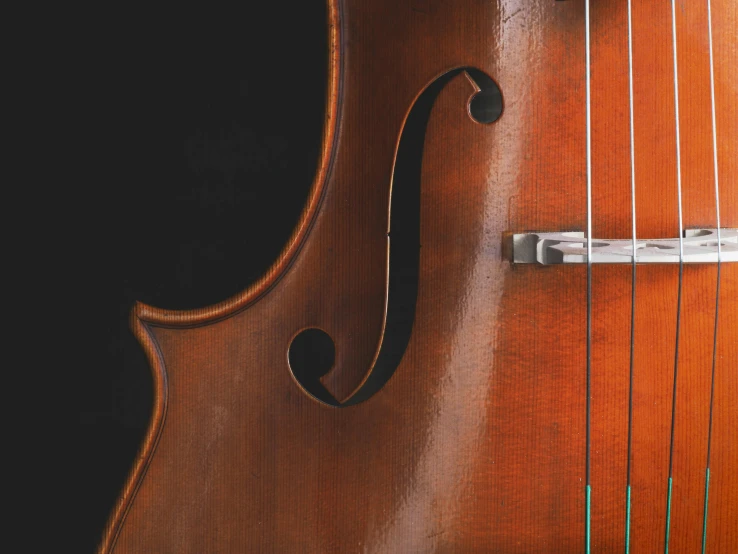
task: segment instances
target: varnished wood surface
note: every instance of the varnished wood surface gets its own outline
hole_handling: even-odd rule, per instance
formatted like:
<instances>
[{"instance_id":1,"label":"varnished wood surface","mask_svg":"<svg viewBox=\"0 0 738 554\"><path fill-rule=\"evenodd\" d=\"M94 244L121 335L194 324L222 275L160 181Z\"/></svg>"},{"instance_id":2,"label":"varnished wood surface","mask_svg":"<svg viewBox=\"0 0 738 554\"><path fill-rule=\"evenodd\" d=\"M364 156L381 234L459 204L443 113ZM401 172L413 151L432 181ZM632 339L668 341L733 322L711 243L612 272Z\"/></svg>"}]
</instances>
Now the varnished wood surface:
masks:
<instances>
[{"instance_id":1,"label":"varnished wood surface","mask_svg":"<svg viewBox=\"0 0 738 554\"><path fill-rule=\"evenodd\" d=\"M134 328L151 361L157 399L150 430L102 545L101 552L584 552L586 384L586 268L511 266L502 256L503 232L581 230L586 228L584 26L582 2L445 2L335 0L329 4L330 82L322 161L302 220L275 267L254 287L218 306L190 312L171 312L140 305L132 316ZM346 399L363 382L381 338L387 267L387 217L395 151L406 115L418 93L445 71L464 66L480 67L500 84L506 108L500 121L484 126L471 120L465 108L475 89L463 73L453 78L435 102L426 137L422 176L420 274L416 316L410 344L394 376L379 394L349 409L327 407L306 396L289 373L287 349L294 334L307 327L321 327L336 340L336 364L323 382L338 399ZM633 412L631 552L657 552L664 547L677 322L678 266L637 268ZM631 268L604 266L593 270L592 433L592 552L624 551L631 300ZM705 266L684 268L678 361L670 546L674 552L700 552L718 268ZM640 237L675 237L678 233L671 14L668 2L634 1L634 89L637 227ZM626 3L614 1L595 5L592 10L593 234L605 238L631 237ZM698 2L677 5L684 227L713 227L716 221L710 116L706 5ZM736 270L726 264L721 275L707 552L729 552L738 542L738 454L734 427L738 414ZM736 6L732 0L713 0L713 21L722 226L738 227L738 161Z\"/></svg>"}]
</instances>

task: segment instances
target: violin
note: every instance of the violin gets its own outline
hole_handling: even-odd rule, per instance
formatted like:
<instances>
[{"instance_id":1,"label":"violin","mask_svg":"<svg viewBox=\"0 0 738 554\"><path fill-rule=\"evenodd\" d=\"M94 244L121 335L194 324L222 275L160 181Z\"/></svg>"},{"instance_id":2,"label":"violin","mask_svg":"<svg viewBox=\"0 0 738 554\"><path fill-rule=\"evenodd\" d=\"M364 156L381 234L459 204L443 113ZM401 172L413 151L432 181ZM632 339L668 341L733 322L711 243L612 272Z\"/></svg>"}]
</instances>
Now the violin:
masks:
<instances>
[{"instance_id":1,"label":"violin","mask_svg":"<svg viewBox=\"0 0 738 554\"><path fill-rule=\"evenodd\" d=\"M663 1L647 0L497 0L328 0L328 82L320 161L305 208L291 237L270 269L248 289L213 306L178 312L137 303L130 324L148 359L155 389L152 417L135 463L106 527L99 553L388 552L413 553L733 552L738 542L738 218L738 85L738 5L732 0Z\"/></svg>"}]
</instances>

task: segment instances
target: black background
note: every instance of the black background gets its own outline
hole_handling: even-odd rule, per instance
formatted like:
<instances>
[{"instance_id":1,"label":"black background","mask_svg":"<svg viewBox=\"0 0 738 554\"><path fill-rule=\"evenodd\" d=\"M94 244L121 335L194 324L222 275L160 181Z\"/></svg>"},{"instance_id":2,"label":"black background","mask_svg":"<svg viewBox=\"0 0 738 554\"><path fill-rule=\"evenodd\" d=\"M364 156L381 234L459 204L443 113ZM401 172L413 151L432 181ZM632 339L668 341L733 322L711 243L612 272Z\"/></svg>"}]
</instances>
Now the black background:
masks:
<instances>
[{"instance_id":1,"label":"black background","mask_svg":"<svg viewBox=\"0 0 738 554\"><path fill-rule=\"evenodd\" d=\"M324 0L266 4L253 11L247 3L224 13L201 7L191 13L123 10L119 13L86 13L46 43L41 56L46 63L28 93L38 120L23 127L37 139L33 168L23 200L33 206L31 220L17 232L23 237L19 275L23 294L34 296L17 328L27 341L20 370L55 400L53 409L37 409L44 434L25 437L38 442L43 455L26 498L32 519L52 518L60 524L52 539L56 552L93 552L146 429L152 400L150 372L142 351L128 329L128 314L136 299L158 307L179 309L199 307L218 302L244 289L272 264L294 228L309 191L318 158L323 123L327 52Z\"/></svg>"}]
</instances>

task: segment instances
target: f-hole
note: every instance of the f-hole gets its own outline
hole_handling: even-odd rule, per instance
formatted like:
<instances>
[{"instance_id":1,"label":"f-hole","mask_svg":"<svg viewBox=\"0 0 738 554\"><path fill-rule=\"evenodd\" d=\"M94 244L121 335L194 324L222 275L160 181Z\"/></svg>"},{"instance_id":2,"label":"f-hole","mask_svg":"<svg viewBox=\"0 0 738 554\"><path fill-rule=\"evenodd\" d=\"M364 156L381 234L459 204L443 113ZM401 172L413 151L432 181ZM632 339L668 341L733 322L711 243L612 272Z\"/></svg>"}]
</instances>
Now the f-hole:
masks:
<instances>
[{"instance_id":1,"label":"f-hole","mask_svg":"<svg viewBox=\"0 0 738 554\"><path fill-rule=\"evenodd\" d=\"M304 388L317 399L334 406L351 406L367 400L384 386L398 367L407 348L412 331L415 316L418 288L420 252L421 172L426 131L433 106L442 89L458 74L465 71L480 89L470 100L468 106L461 106L476 123L492 123L501 116L503 108L501 91L496 83L485 73L475 68L460 68L442 75L429 85L417 99L410 112L403 129L396 156L390 208L388 303L384 334L374 367L361 388L343 404L338 404L316 380L311 378L311 382L303 382L298 374L293 372Z\"/></svg>"},{"instance_id":2,"label":"f-hole","mask_svg":"<svg viewBox=\"0 0 738 554\"><path fill-rule=\"evenodd\" d=\"M335 345L330 336L322 330L317 328L309 328L300 332L293 338L288 351L288 360L290 368L295 378L307 392L322 402L333 405L339 404L320 382L320 378L324 375L333 367L335 359Z\"/></svg>"}]
</instances>

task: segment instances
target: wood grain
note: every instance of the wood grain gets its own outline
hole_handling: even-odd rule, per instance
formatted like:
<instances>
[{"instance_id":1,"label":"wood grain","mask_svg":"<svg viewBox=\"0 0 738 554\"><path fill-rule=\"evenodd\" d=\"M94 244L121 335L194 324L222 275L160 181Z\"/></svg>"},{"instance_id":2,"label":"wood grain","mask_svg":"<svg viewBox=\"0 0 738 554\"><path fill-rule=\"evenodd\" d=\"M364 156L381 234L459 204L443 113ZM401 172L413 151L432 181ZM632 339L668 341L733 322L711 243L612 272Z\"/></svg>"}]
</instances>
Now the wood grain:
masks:
<instances>
[{"instance_id":1,"label":"wood grain","mask_svg":"<svg viewBox=\"0 0 738 554\"><path fill-rule=\"evenodd\" d=\"M511 266L502 255L504 232L586 230L584 15L582 2L329 0L330 80L322 154L309 202L290 242L264 278L236 297L202 310L178 312L138 305L131 319L153 369L156 403L151 426L101 546L100 553L305 552L584 552L587 276L585 267ZM638 267L636 283L632 449L632 552L664 550L669 463L674 479L670 542L674 552L698 552L701 545L717 285L717 266L685 268L678 323L679 267ZM419 289L412 338L397 370L386 386L364 403L344 408L327 407L305 394L290 373L286 354L292 337L307 327L321 327L336 341L336 363L323 381L339 400L347 400L367 376L382 337L387 275L387 226L397 145L412 103L428 85L448 71L470 65L489 74L503 90L504 110L501 120L485 126L471 119L467 105L477 89L462 71L439 93L428 124L422 170ZM593 268L592 341L592 553L624 551L630 355L631 267L604 267ZM644 0L634 3L636 222L640 238L676 237L679 232L670 4ZM603 238L629 238L632 224L628 108L627 15L624 2L602 2L592 8L593 232ZM704 5L677 3L684 226L716 225L707 50L707 13ZM722 267L712 434L712 469L707 540L709 552L730 552L738 539L738 454L734 424L738 416L736 270ZM713 10L722 225L738 227L736 82L736 4L730 0L714 0ZM678 362L673 458L670 452L675 358Z\"/></svg>"}]
</instances>

